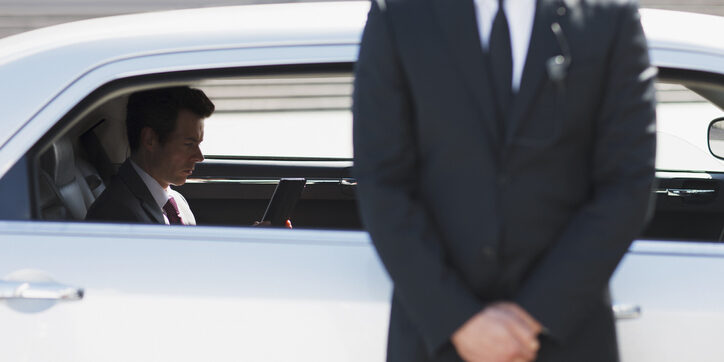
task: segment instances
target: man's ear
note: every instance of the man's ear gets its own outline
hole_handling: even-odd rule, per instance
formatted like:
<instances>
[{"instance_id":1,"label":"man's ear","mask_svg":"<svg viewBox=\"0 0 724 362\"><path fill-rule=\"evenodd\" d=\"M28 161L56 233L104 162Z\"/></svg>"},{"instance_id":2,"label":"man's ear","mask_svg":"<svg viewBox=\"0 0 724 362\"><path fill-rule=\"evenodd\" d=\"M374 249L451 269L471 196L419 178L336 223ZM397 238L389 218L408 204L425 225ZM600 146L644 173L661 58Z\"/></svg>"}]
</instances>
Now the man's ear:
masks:
<instances>
[{"instance_id":1,"label":"man's ear","mask_svg":"<svg viewBox=\"0 0 724 362\"><path fill-rule=\"evenodd\" d=\"M143 127L140 134L140 142L141 147L145 149L150 151L158 141L158 138L154 130L149 127Z\"/></svg>"}]
</instances>

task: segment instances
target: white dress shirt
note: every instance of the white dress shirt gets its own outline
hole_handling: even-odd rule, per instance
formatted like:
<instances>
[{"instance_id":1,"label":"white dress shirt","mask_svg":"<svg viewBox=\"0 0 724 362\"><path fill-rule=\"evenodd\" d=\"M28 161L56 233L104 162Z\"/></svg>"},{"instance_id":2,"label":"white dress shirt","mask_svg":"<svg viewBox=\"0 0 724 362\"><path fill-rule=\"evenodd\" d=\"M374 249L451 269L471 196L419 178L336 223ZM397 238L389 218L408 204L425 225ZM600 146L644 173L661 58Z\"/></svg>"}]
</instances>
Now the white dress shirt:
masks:
<instances>
[{"instance_id":1,"label":"white dress shirt","mask_svg":"<svg viewBox=\"0 0 724 362\"><path fill-rule=\"evenodd\" d=\"M129 161L146 186L158 206L161 210L163 214L165 224L170 224L169 220L163 208L172 195L176 203L184 225L196 225L195 219L185 198L178 192L170 188L165 189L150 175L141 168L132 160Z\"/></svg>"},{"instance_id":2,"label":"white dress shirt","mask_svg":"<svg viewBox=\"0 0 724 362\"><path fill-rule=\"evenodd\" d=\"M512 88L513 92L517 92L519 89L528 49L535 15L536 0L504 0L504 10L509 26L509 30L511 38L511 48L513 63ZM487 50L493 21L498 10L498 0L474 0L478 24L478 29L483 48Z\"/></svg>"}]
</instances>

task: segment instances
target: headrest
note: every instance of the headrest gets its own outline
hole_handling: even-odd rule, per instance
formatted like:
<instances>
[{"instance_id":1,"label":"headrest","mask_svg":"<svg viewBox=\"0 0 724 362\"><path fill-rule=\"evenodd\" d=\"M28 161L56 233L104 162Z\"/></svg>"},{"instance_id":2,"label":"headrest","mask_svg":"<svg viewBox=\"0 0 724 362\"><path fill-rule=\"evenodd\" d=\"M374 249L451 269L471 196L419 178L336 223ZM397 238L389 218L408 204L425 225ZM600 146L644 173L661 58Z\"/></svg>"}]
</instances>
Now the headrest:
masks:
<instances>
[{"instance_id":1,"label":"headrest","mask_svg":"<svg viewBox=\"0 0 724 362\"><path fill-rule=\"evenodd\" d=\"M52 178L56 185L65 185L75 180L75 162L73 148L72 144L68 138L63 138L51 144L53 145L45 152L41 158L41 163L42 167Z\"/></svg>"}]
</instances>

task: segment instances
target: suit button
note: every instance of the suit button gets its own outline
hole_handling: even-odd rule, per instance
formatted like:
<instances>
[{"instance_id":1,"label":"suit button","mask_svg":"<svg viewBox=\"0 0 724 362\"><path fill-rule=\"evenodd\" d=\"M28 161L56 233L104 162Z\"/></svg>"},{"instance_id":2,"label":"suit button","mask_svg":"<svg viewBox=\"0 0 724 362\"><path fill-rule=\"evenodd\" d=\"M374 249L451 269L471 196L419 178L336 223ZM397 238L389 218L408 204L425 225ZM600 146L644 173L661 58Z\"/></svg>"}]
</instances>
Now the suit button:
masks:
<instances>
[{"instance_id":1,"label":"suit button","mask_svg":"<svg viewBox=\"0 0 724 362\"><path fill-rule=\"evenodd\" d=\"M481 250L482 255L486 258L492 259L496 257L498 255L497 254L496 250L492 247L486 246L487 247L483 247Z\"/></svg>"}]
</instances>

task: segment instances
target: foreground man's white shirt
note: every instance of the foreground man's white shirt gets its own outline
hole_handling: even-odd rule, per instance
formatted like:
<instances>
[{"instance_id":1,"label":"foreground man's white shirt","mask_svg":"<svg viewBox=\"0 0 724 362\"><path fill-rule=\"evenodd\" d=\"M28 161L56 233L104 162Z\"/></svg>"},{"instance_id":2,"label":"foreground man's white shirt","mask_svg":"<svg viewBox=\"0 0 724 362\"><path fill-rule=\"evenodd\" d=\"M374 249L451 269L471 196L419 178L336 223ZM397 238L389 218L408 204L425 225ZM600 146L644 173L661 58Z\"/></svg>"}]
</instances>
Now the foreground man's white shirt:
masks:
<instances>
[{"instance_id":1,"label":"foreground man's white shirt","mask_svg":"<svg viewBox=\"0 0 724 362\"><path fill-rule=\"evenodd\" d=\"M511 48L513 63L512 89L514 93L519 90L520 84L529 46L535 14L536 4L536 0L504 0L504 10L508 22L511 39ZM475 0L478 29L483 49L487 50L493 21L498 9L498 0Z\"/></svg>"}]
</instances>

